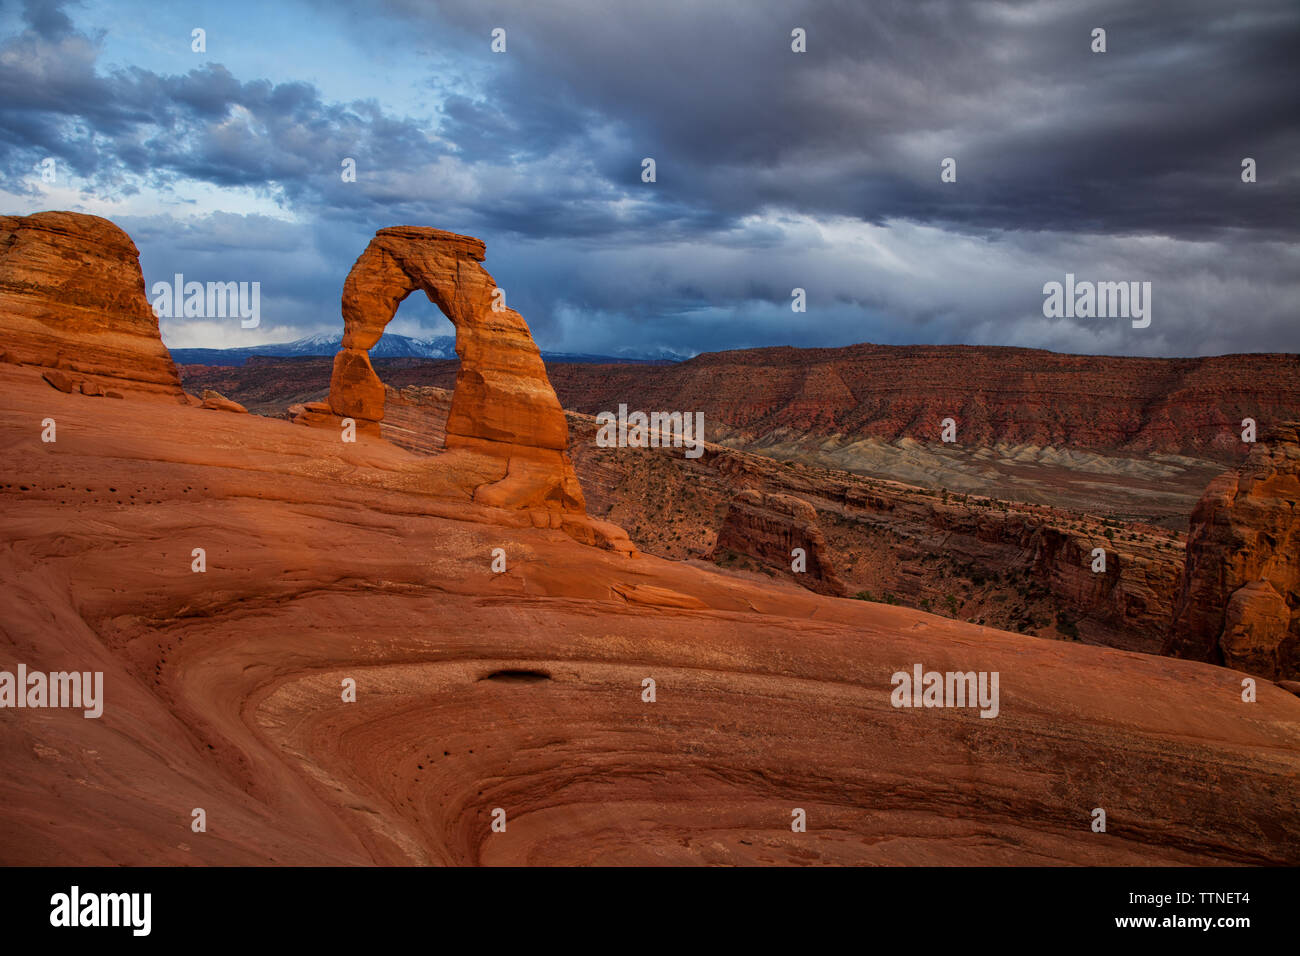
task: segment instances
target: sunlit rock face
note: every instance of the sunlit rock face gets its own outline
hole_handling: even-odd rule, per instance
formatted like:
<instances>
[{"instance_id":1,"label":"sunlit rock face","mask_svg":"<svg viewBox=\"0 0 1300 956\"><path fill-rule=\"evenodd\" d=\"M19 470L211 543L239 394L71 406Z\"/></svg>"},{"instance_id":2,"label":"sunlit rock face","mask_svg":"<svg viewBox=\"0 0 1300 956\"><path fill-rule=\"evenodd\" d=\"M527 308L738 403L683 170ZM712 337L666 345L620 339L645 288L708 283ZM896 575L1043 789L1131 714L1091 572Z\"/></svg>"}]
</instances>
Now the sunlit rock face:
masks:
<instances>
[{"instance_id":1,"label":"sunlit rock face","mask_svg":"<svg viewBox=\"0 0 1300 956\"><path fill-rule=\"evenodd\" d=\"M83 394L102 395L105 389L137 395L183 399L183 393L175 366L160 338L158 320L148 302L137 248L127 234L107 219L71 212L53 211L24 216L0 216L0 345L9 361L61 371L54 379Z\"/></svg>"},{"instance_id":2,"label":"sunlit rock face","mask_svg":"<svg viewBox=\"0 0 1300 956\"><path fill-rule=\"evenodd\" d=\"M530 511L537 527L564 528L580 540L621 551L634 551L624 532L605 523L588 520L582 490L568 455L568 425L524 317L505 306L504 293L482 265L486 250L481 240L431 228L403 226L381 229L355 263L346 280L342 298L344 337L332 373L329 406L335 415L354 419L363 431L383 420L385 393L366 353L377 343L403 298L419 289L455 324L460 365L446 427L445 449L498 458L505 466L503 473L474 487L473 499L482 505Z\"/></svg>"},{"instance_id":3,"label":"sunlit rock face","mask_svg":"<svg viewBox=\"0 0 1300 956\"><path fill-rule=\"evenodd\" d=\"M1256 445L1245 462L1212 482L1193 513L1184 584L1165 652L1179 656L1210 661L1262 676L1293 680L1300 672L1300 423L1290 422L1276 427Z\"/></svg>"}]
</instances>

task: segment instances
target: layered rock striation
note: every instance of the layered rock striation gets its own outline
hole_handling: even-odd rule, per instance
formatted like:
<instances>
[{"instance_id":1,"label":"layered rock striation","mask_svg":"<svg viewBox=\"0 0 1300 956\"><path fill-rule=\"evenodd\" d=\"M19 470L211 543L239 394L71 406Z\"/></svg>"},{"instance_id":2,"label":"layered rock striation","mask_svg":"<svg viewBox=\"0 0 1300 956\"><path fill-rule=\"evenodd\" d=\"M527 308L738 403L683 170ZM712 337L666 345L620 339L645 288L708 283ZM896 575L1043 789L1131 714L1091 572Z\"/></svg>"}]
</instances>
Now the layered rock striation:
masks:
<instances>
[{"instance_id":1,"label":"layered rock striation","mask_svg":"<svg viewBox=\"0 0 1300 956\"><path fill-rule=\"evenodd\" d=\"M793 443L850 464L854 445L865 440L939 442L941 420L951 416L958 425L957 442L970 449L997 445L1171 453L1236 463L1249 449L1240 439L1243 418L1253 418L1261 428L1300 415L1300 356L1292 354L1244 354L1181 359L1070 355L1030 349L974 346L892 346L861 344L840 348L801 349L784 347L706 353L673 365L556 366L551 377L565 407L592 415L626 401L630 407L703 410L710 440L756 452Z\"/></svg>"},{"instance_id":2,"label":"layered rock striation","mask_svg":"<svg viewBox=\"0 0 1300 956\"><path fill-rule=\"evenodd\" d=\"M1300 864L1300 698L1265 682L1255 703L1241 702L1240 674L1198 663L1024 637L895 606L827 598L779 579L761 580L647 555L633 562L544 529L483 521L472 501L425 493L439 463L383 441L344 444L327 431L160 402L91 401L53 391L29 370L0 365L0 574L10 599L0 620L0 667L103 672L105 709L99 720L70 709L8 710L0 721L0 861L12 865L688 865ZM974 708L895 708L891 675L919 664L939 672L999 672L1000 716L984 720ZM44 446L32 424L51 410L60 418L60 442ZM208 833L190 833L192 808L206 809ZM806 809L808 833L791 832L791 808ZM1095 806L1107 808L1108 833L1090 830ZM495 547L508 554L508 570L496 574L488 563ZM206 548L207 573L192 573L192 547ZM507 811L508 833L492 832L495 808ZM357 703L341 700L344 681L355 681ZM664 451L665 467L699 467ZM657 682L657 701L643 700L646 677Z\"/></svg>"}]
</instances>

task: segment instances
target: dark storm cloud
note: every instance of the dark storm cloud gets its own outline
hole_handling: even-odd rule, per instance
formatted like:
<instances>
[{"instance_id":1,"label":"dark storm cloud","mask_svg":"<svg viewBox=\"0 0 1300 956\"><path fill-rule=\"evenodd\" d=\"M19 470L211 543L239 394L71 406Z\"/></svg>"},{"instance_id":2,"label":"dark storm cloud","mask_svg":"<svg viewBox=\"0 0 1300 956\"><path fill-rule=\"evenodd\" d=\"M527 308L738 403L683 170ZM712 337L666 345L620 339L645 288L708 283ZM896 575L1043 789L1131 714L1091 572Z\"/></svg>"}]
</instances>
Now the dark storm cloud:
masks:
<instances>
[{"instance_id":1,"label":"dark storm cloud","mask_svg":"<svg viewBox=\"0 0 1300 956\"><path fill-rule=\"evenodd\" d=\"M485 52L491 28L506 27L509 45L486 95L494 109L561 122L551 103L580 104L625 132L616 142L591 142L593 162L609 182L634 183L643 154L659 162L659 191L672 200L734 216L773 206L880 221L903 218L973 229L1059 229L1194 236L1234 227L1289 236L1300 211L1294 91L1300 87L1300 10L1290 0L1242 5L1217 2L979 3L628 4L598 17L583 3L498 7L475 2L391 0L393 10L414 19L448 21ZM1247 155L1260 162L1260 180L1251 191L1240 190L1240 161ZM958 184L939 183L939 162L950 155L958 161ZM807 29L808 53L790 52L790 29ZM1107 29L1108 53L1090 52L1093 27Z\"/></svg>"},{"instance_id":2,"label":"dark storm cloud","mask_svg":"<svg viewBox=\"0 0 1300 956\"><path fill-rule=\"evenodd\" d=\"M282 337L336 324L341 278L375 228L406 221L484 236L492 269L545 346L586 351L665 345L684 352L753 345L931 341L1031 345L1077 351L1167 354L1300 349L1295 320L1298 131L1292 114L1300 72L1300 9L1292 3L1126 2L709 3L674 0L610 6L574 0L497 5L474 0L392 0L353 14L322 2L316 29L342 31L370 51L409 37L409 52L427 57L431 116L410 116L383 98L333 101L312 83L239 76L215 60L181 74L101 65L99 36L77 26L77 6L28 0L0 51L0 186L33 196L32 167L46 155L60 158L96 200L164 194L189 203L196 183L275 201L295 223L210 211L195 219L125 214L150 279L199 270L224 278L261 279ZM1119 325L1043 319L1041 284L1065 273L1158 280L1158 320L1140 337ZM788 301L792 286L808 288L810 312L793 318ZM959 164L956 184L940 183L939 162L950 155ZM1259 161L1259 183L1240 183L1241 157ZM339 160L356 158L358 183L340 182ZM1108 53L1089 52L1092 28L1107 29ZM790 52L790 30L807 29L808 53ZM489 51L492 28L507 29L508 53ZM657 183L640 182L644 156L657 160Z\"/></svg>"},{"instance_id":3,"label":"dark storm cloud","mask_svg":"<svg viewBox=\"0 0 1300 956\"><path fill-rule=\"evenodd\" d=\"M138 69L97 73L94 44L55 2L27 2L24 33L6 40L0 60L0 124L9 176L27 175L35 152L59 156L107 190L133 174L157 184L186 176L225 186L266 186L300 202L393 205L389 192L339 197L336 167L321 157L352 156L372 168L416 170L448 153L469 166L536 166L508 186L494 185L501 202L477 207L485 225L531 235L596 235L632 230L712 229L769 208L854 217L876 224L900 218L969 230L1034 229L1200 236L1231 228L1288 236L1300 212L1294 92L1300 83L1300 16L1290 0L1239 7L1212 2L1071 4L1067 3L741 4L621 4L616 14L594 15L589 4L563 3L494 9L477 2L394 0L389 7L458 46L483 75L481 94L446 97L436 138L417 120L394 116L375 104L329 104L307 83L242 82L216 63L173 77ZM1260 163L1260 182L1240 190L1239 161L1248 154ZM656 158L659 181L648 191L639 180L642 156ZM508 31L508 53L489 53L489 31L498 24ZM808 30L808 53L792 54L789 33L795 25ZM939 162L957 159L957 184L939 183ZM1108 53L1090 53L1090 30L1107 29ZM406 195L411 212L425 211L424 196Z\"/></svg>"},{"instance_id":4,"label":"dark storm cloud","mask_svg":"<svg viewBox=\"0 0 1300 956\"><path fill-rule=\"evenodd\" d=\"M72 21L61 8L66 4L61 0L24 0L21 13L22 21L38 35L47 39L55 39L71 32L73 28Z\"/></svg>"}]
</instances>

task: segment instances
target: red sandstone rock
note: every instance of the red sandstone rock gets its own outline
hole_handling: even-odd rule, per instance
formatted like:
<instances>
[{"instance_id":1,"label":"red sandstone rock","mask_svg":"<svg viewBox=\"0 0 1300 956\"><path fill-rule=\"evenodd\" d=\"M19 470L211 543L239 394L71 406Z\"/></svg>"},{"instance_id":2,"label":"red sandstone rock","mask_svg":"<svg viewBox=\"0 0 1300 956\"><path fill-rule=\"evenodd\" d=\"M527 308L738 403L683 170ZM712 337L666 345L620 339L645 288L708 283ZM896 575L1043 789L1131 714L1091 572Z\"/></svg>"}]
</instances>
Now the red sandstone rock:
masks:
<instances>
[{"instance_id":1,"label":"red sandstone rock","mask_svg":"<svg viewBox=\"0 0 1300 956\"><path fill-rule=\"evenodd\" d=\"M674 365L556 365L549 372L564 407L589 414L614 409L623 401L632 408L702 410L708 438L752 451L792 441L827 454L866 438L938 442L942 418L953 417L958 424L957 441L967 449L998 444L1177 453L1228 462L1243 459L1248 448L1240 439L1242 418L1252 417L1261 427L1300 413L1300 356L1289 354L1245 354L1184 359L1068 355L1030 349L972 346L890 346L863 344L831 349L766 348L707 353Z\"/></svg>"},{"instance_id":2,"label":"red sandstone rock","mask_svg":"<svg viewBox=\"0 0 1300 956\"><path fill-rule=\"evenodd\" d=\"M1261 580L1252 582L1239 588L1229 599L1224 618L1224 627L1219 643L1226 666L1252 673L1273 674L1279 671L1277 658L1279 649L1287 641L1291 615L1286 599L1278 593L1270 582Z\"/></svg>"},{"instance_id":3,"label":"red sandstone rock","mask_svg":"<svg viewBox=\"0 0 1300 956\"><path fill-rule=\"evenodd\" d=\"M653 607L688 609L707 609L708 605L696 597L671 589L653 585L615 584L611 586L611 591L629 603Z\"/></svg>"},{"instance_id":4,"label":"red sandstone rock","mask_svg":"<svg viewBox=\"0 0 1300 956\"><path fill-rule=\"evenodd\" d=\"M52 369L41 373L44 380L57 390L66 393L72 393L78 390L78 381L71 376L59 370Z\"/></svg>"},{"instance_id":5,"label":"red sandstone rock","mask_svg":"<svg viewBox=\"0 0 1300 956\"><path fill-rule=\"evenodd\" d=\"M247 414L247 409L242 405L227 398L214 390L206 389L203 393L203 398L200 408Z\"/></svg>"},{"instance_id":6,"label":"red sandstone rock","mask_svg":"<svg viewBox=\"0 0 1300 956\"><path fill-rule=\"evenodd\" d=\"M330 386L330 408L339 416L378 422L384 418L384 386L374 371L367 352L359 350L343 348L335 357Z\"/></svg>"},{"instance_id":7,"label":"red sandstone rock","mask_svg":"<svg viewBox=\"0 0 1300 956\"><path fill-rule=\"evenodd\" d=\"M355 263L344 285L342 304L345 333L331 376L329 404L334 414L374 424L383 420L385 391L365 352L378 341L401 300L419 288L455 324L460 365L444 432L447 451L499 459L505 468L473 489L474 500L486 506L527 511L534 526L568 530L619 552L634 552L625 534L607 523L588 523L582 491L568 454L567 423L525 321L515 310L496 307L496 282L481 264L486 252L480 240L435 229L405 226L381 229ZM294 421L313 422L302 413Z\"/></svg>"},{"instance_id":8,"label":"red sandstone rock","mask_svg":"<svg viewBox=\"0 0 1300 956\"><path fill-rule=\"evenodd\" d=\"M1284 423L1258 441L1246 462L1212 482L1193 514L1184 582L1165 652L1218 663L1266 677L1293 679L1300 675L1300 423Z\"/></svg>"},{"instance_id":9,"label":"red sandstone rock","mask_svg":"<svg viewBox=\"0 0 1300 956\"><path fill-rule=\"evenodd\" d=\"M143 395L179 395L181 390L174 363L160 339L157 320L147 300L136 247L123 231L106 219L69 212L44 212L24 217L0 215L0 335L19 362L112 380L120 389Z\"/></svg>"},{"instance_id":10,"label":"red sandstone rock","mask_svg":"<svg viewBox=\"0 0 1300 956\"><path fill-rule=\"evenodd\" d=\"M168 402L98 403L52 391L34 370L0 365L0 574L9 602L0 618L0 663L105 672L105 713L95 721L68 710L8 710L0 722L0 859L9 865L810 864L1297 864L1300 860L1300 698L1262 681L1257 704L1241 704L1239 675L1207 664L1025 637L903 608L827 598L781 580L746 580L689 562L622 558L533 526L525 514L484 507L442 480L451 464L378 441L344 445L328 432L252 415L214 415ZM970 709L902 710L891 707L891 673L919 662L938 671L999 671L1001 715L988 721ZM59 443L43 446L32 423L51 413L60 421ZM189 833L191 808L207 809L208 833ZM790 832L791 807L807 809L808 833ZM207 574L191 573L191 548L207 548ZM492 808L507 808L509 832L490 832ZM1089 813L1105 806L1109 833L1092 833ZM357 681L358 704L339 700L344 678ZM508 552L508 572L491 572L493 548ZM493 677L514 671L541 675L529 683ZM645 678L657 682L657 701L643 701Z\"/></svg>"},{"instance_id":11,"label":"red sandstone rock","mask_svg":"<svg viewBox=\"0 0 1300 956\"><path fill-rule=\"evenodd\" d=\"M818 525L816 509L806 500L788 494L764 494L751 488L739 492L730 504L709 560L721 561L736 553L755 557L767 566L791 577L799 584L819 593L843 596L848 590L833 566L823 533ZM797 573L792 570L795 548L803 551L804 569Z\"/></svg>"},{"instance_id":12,"label":"red sandstone rock","mask_svg":"<svg viewBox=\"0 0 1300 956\"><path fill-rule=\"evenodd\" d=\"M381 438L382 434L380 423L364 418L352 418L336 414L327 402L307 402L292 404L288 410L290 420L295 424L318 428L326 428L341 436L344 430L345 422L351 421L353 431L358 438L363 437Z\"/></svg>"}]
</instances>

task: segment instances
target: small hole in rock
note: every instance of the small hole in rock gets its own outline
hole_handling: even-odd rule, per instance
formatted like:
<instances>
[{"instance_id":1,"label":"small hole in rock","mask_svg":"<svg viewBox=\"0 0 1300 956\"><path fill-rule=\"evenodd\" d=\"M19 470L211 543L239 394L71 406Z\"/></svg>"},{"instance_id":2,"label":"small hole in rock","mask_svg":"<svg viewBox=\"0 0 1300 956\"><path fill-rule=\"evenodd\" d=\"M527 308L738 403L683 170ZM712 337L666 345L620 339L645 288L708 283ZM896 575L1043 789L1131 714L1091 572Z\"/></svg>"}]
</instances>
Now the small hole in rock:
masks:
<instances>
[{"instance_id":1,"label":"small hole in rock","mask_svg":"<svg viewBox=\"0 0 1300 956\"><path fill-rule=\"evenodd\" d=\"M551 680L551 675L543 671L523 669L503 669L491 673L479 679L505 682L530 683Z\"/></svg>"}]
</instances>

